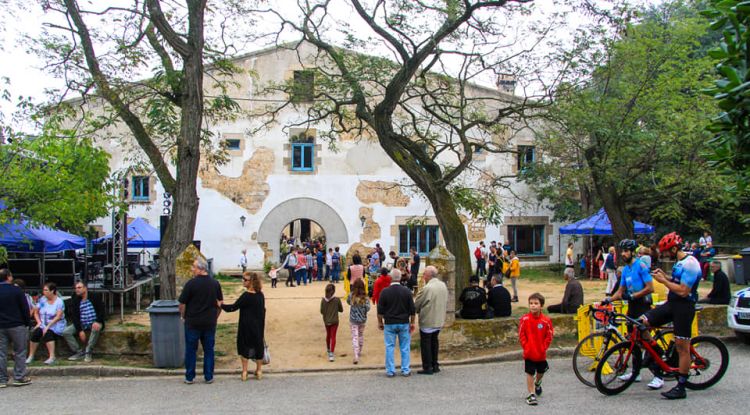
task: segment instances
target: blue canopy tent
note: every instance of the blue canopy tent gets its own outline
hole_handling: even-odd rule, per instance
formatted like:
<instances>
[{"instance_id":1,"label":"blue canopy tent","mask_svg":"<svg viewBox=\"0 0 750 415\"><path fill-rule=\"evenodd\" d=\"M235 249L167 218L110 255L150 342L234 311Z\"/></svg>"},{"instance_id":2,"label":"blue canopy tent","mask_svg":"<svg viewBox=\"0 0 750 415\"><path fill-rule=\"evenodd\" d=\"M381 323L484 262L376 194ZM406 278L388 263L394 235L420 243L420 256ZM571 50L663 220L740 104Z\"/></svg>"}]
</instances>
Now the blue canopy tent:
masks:
<instances>
[{"instance_id":1,"label":"blue canopy tent","mask_svg":"<svg viewBox=\"0 0 750 415\"><path fill-rule=\"evenodd\" d=\"M143 218L137 218L127 225L127 248L156 248L160 247L160 233L158 229L150 225ZM95 243L103 243L112 238L111 233L101 238L94 240Z\"/></svg>"},{"instance_id":2,"label":"blue canopy tent","mask_svg":"<svg viewBox=\"0 0 750 415\"><path fill-rule=\"evenodd\" d=\"M561 234L590 235L613 235L611 223L604 209L602 207L597 213L587 218L581 220L572 224L560 227L559 232ZM635 234L652 234L656 231L653 226L636 221L633 221Z\"/></svg>"},{"instance_id":3,"label":"blue canopy tent","mask_svg":"<svg viewBox=\"0 0 750 415\"><path fill-rule=\"evenodd\" d=\"M561 258L560 235L564 234L573 235L588 235L591 239L595 235L613 235L611 223L604 209L602 207L598 212L591 216L569 225L563 226L559 228L558 241L558 252L559 256L558 261L561 262ZM635 234L651 234L655 233L655 228L651 225L646 224L637 221L633 221ZM588 272L591 273L593 268L591 263ZM589 253L593 258L593 251Z\"/></svg>"},{"instance_id":4,"label":"blue canopy tent","mask_svg":"<svg viewBox=\"0 0 750 415\"><path fill-rule=\"evenodd\" d=\"M33 226L27 221L24 220L19 222L15 221L0 225L0 245L4 246L9 252L30 252L34 253L53 252L58 252L68 250L83 249L86 245L85 238L62 231L49 228L42 226Z\"/></svg>"}]
</instances>

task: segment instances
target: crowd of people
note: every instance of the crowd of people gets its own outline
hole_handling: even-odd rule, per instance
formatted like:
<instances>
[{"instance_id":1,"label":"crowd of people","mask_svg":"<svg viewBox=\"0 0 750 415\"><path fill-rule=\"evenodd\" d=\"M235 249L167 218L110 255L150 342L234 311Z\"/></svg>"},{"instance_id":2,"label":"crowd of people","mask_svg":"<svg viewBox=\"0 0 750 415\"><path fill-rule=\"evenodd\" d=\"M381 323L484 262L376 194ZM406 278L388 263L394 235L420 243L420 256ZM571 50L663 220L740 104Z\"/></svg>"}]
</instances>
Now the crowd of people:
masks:
<instances>
[{"instance_id":1,"label":"crowd of people","mask_svg":"<svg viewBox=\"0 0 750 415\"><path fill-rule=\"evenodd\" d=\"M291 250L281 267L290 270L286 286L305 285L314 281L327 281L320 303L328 361L334 361L343 297L349 306L349 322L354 364L358 364L363 352L368 315L374 307L385 347L385 376L411 376L410 348L418 317L422 369L417 374L432 375L440 372L439 335L444 326L449 292L434 266L426 266L422 274L423 288L416 290L420 258L414 247L408 261L391 251L387 257L377 244L364 260L358 252L353 254L344 278L345 296L339 297L336 292L345 259L337 246L326 251L320 246L306 246ZM709 234L695 246L683 242L674 232L662 238L655 249L676 261L670 278L660 269L652 267L653 250L632 240L623 240L615 247L607 247L602 259L602 273L608 280L604 303L620 300L628 301L628 315L654 327L673 320L680 364L677 386L663 395L670 399L683 398L688 375L685 366L695 302L727 303L729 299L729 282L718 261L709 261L716 254ZM64 339L72 353L69 359L91 361L94 346L104 328L104 306L80 281L75 286L75 294L66 306L53 283L45 284L41 297L36 302L23 291L23 281L14 279L6 268L0 272L0 387L8 386L7 359L9 347L12 343L15 361L12 386L23 386L31 383L26 367L32 362L40 344L46 348L48 357L43 363L50 365L56 362L56 340ZM185 384L195 382L198 344L203 348L203 376L206 383L213 383L216 327L220 312L239 312L236 340L236 351L241 363L241 381L248 380L250 360L255 361L254 378L263 379L262 367L270 358L265 340L266 307L261 272L244 272L242 276L244 291L233 304L225 303L220 282L208 276L208 263L200 257L192 263L193 277L184 286L179 297L180 314L185 326ZM477 269L460 295L458 317L466 319L480 319L511 316L512 302L518 302L517 281L521 274L520 262L514 251L492 243L487 250L482 242L477 249ZM542 393L542 380L549 367L546 354L554 335L552 321L542 313L545 297L535 292L528 299L529 312L519 319L518 336L522 348L528 393L526 403L536 405ZM562 302L548 307L549 313L575 313L584 302L583 289L575 274L573 243L566 250L564 277L566 284ZM709 264L714 278L714 288L707 298L698 300L697 288L703 269L702 259ZM666 303L653 309L652 295L660 283L669 291ZM653 389L662 388L664 381L657 376L647 385ZM396 368L395 351L398 344L401 364ZM275 287L277 268L268 273ZM502 282L508 280L512 282L513 296ZM623 374L621 378L627 381L632 374Z\"/></svg>"},{"instance_id":2,"label":"crowd of people","mask_svg":"<svg viewBox=\"0 0 750 415\"><path fill-rule=\"evenodd\" d=\"M53 282L49 282L44 285L41 295L37 301L23 291L25 281L14 279L9 269L0 269L0 389L8 385L7 360L9 345L13 344L14 363L13 386L29 385L31 381L27 374L27 367L35 358L39 346L43 345L47 352L46 365L54 365L57 360L56 340L63 338L72 353L67 359L72 361L83 360L91 363L94 348L101 333L104 329L105 313L103 303L98 296L88 292L87 286L81 282L75 283L75 294L66 305Z\"/></svg>"}]
</instances>

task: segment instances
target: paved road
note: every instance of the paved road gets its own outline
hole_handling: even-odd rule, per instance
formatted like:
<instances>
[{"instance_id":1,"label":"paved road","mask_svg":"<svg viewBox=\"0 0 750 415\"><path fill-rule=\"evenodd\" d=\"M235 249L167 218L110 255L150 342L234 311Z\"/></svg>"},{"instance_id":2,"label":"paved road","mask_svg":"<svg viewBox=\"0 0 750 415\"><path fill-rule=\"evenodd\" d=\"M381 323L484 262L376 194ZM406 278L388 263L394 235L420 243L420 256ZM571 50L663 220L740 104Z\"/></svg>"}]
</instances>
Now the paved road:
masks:
<instances>
[{"instance_id":1,"label":"paved road","mask_svg":"<svg viewBox=\"0 0 750 415\"><path fill-rule=\"evenodd\" d=\"M667 401L645 387L645 383L635 384L620 396L606 397L578 382L572 372L569 359L550 361L552 370L545 379L543 396L537 409L524 404L525 388L521 362L446 367L439 375L389 379L380 371L341 372L299 375L268 375L261 381L240 382L236 377L218 377L213 385L201 384L183 385L178 378L85 379L51 378L36 378L33 386L0 389L0 414L50 413L55 415L73 413L156 413L160 414L213 413L322 414L340 413L353 414L420 414L553 413L557 414L614 413L626 414L639 413L725 414L746 413L750 386L750 346L730 342L730 367L722 381L710 390L690 392L687 401Z\"/></svg>"}]
</instances>

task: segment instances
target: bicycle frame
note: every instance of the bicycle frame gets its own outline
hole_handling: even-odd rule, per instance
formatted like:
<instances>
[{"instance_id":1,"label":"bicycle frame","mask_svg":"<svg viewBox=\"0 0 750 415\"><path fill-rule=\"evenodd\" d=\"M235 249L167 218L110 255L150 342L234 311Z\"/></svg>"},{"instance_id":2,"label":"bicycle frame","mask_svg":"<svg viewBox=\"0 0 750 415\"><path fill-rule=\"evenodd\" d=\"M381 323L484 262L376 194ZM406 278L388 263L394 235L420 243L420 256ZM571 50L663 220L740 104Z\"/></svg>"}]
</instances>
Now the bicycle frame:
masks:
<instances>
[{"instance_id":1,"label":"bicycle frame","mask_svg":"<svg viewBox=\"0 0 750 415\"><path fill-rule=\"evenodd\" d=\"M624 317L628 321L636 325L635 329L630 331L627 341L631 342L628 352L624 357L628 362L634 350L637 347L643 348L664 373L673 374L679 373L679 367L673 367L668 365L656 351L649 342L642 336L639 322L621 314L615 314L614 317ZM689 351L692 357L690 370L700 369L706 369L706 361L697 352L692 344L689 344ZM618 359L617 364L619 365L623 356Z\"/></svg>"}]
</instances>

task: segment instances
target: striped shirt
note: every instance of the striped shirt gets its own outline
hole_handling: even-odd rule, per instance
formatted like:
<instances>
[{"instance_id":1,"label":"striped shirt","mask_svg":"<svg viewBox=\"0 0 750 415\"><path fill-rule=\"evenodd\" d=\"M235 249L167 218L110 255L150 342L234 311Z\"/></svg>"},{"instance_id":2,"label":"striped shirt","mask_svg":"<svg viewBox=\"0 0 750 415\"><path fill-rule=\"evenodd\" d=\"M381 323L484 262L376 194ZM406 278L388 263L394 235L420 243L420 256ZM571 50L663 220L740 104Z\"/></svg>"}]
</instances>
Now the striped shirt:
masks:
<instances>
[{"instance_id":1,"label":"striped shirt","mask_svg":"<svg viewBox=\"0 0 750 415\"><path fill-rule=\"evenodd\" d=\"M80 313L81 327L85 330L90 329L92 325L96 320L97 315L93 306L91 302L87 299L81 301L80 308Z\"/></svg>"}]
</instances>

